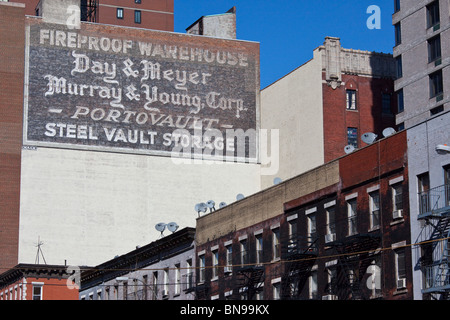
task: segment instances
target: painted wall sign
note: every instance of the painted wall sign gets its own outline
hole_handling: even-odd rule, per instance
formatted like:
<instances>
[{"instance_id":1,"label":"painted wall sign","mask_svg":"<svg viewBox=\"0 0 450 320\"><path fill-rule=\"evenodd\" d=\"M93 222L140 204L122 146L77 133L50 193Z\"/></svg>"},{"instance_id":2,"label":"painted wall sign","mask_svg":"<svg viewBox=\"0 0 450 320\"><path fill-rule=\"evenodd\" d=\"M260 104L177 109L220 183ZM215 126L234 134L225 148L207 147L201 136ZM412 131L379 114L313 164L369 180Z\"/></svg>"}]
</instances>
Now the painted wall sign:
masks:
<instances>
[{"instance_id":1,"label":"painted wall sign","mask_svg":"<svg viewBox=\"0 0 450 320\"><path fill-rule=\"evenodd\" d=\"M255 43L192 36L188 35L129 29L125 32L120 28L104 26L90 26L76 30L70 30L58 25L38 23L29 27L27 34L27 65L25 109L25 143L37 145L169 155L175 147L185 140L183 133L190 134L190 146L199 154L210 148L216 151L236 150L235 140L227 141L227 132L240 130L248 133L257 129L259 81L259 45ZM195 130L200 131L200 139L193 139ZM205 139L206 131L215 133ZM251 157L255 154L251 151L245 154Z\"/></svg>"}]
</instances>

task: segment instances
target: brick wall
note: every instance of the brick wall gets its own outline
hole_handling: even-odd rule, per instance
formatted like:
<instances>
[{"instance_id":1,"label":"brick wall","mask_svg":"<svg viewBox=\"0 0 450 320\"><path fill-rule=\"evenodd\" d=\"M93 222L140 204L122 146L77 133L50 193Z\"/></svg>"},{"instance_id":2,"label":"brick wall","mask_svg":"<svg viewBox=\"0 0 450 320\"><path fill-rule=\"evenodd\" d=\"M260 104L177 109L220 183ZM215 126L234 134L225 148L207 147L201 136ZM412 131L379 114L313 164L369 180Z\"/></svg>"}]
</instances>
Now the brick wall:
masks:
<instances>
[{"instance_id":1,"label":"brick wall","mask_svg":"<svg viewBox=\"0 0 450 320\"><path fill-rule=\"evenodd\" d=\"M0 271L18 264L18 242L19 224L21 151L22 133L23 100L24 58L24 6L10 3L0 3L0 252L2 252L0 259Z\"/></svg>"}]
</instances>

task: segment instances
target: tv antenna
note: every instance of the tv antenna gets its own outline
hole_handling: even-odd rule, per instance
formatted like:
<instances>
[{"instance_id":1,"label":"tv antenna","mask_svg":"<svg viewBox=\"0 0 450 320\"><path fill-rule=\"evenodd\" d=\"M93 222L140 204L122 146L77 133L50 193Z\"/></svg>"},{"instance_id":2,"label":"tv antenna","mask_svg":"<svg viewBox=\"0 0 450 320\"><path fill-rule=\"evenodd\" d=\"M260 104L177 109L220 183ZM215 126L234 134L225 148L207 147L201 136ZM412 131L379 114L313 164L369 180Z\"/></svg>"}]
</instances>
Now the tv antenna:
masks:
<instances>
[{"instance_id":1,"label":"tv antenna","mask_svg":"<svg viewBox=\"0 0 450 320\"><path fill-rule=\"evenodd\" d=\"M208 208L206 204L202 202L203 203L199 203L195 205L195 211L197 211L199 218L200 216L200 212L206 212L207 208Z\"/></svg>"},{"instance_id":2,"label":"tv antenna","mask_svg":"<svg viewBox=\"0 0 450 320\"><path fill-rule=\"evenodd\" d=\"M178 223L172 222L171 222L167 224L167 229L173 233L180 227L176 224Z\"/></svg>"},{"instance_id":3,"label":"tv antenna","mask_svg":"<svg viewBox=\"0 0 450 320\"><path fill-rule=\"evenodd\" d=\"M275 179L274 177L273 184L275 185L280 184L282 181L282 179L278 177L276 177Z\"/></svg>"},{"instance_id":4,"label":"tv antenna","mask_svg":"<svg viewBox=\"0 0 450 320\"><path fill-rule=\"evenodd\" d=\"M215 212L215 202L213 200L209 200L206 203L206 205L210 210L211 213L214 209Z\"/></svg>"},{"instance_id":5,"label":"tv antenna","mask_svg":"<svg viewBox=\"0 0 450 320\"><path fill-rule=\"evenodd\" d=\"M166 224L164 223L159 223L155 225L155 229L161 233L161 237L163 237L163 233L166 227Z\"/></svg>"},{"instance_id":6,"label":"tv antenna","mask_svg":"<svg viewBox=\"0 0 450 320\"><path fill-rule=\"evenodd\" d=\"M371 132L366 132L368 133L364 133L361 137L362 141L366 143L367 144L371 144L375 141L378 136L375 134Z\"/></svg>"},{"instance_id":7,"label":"tv antenna","mask_svg":"<svg viewBox=\"0 0 450 320\"><path fill-rule=\"evenodd\" d=\"M356 148L352 145L349 145L345 146L344 150L346 154L352 153L355 149Z\"/></svg>"},{"instance_id":8,"label":"tv antenna","mask_svg":"<svg viewBox=\"0 0 450 320\"><path fill-rule=\"evenodd\" d=\"M44 260L44 264L47 264L45 260L43 252L41 246L42 248L43 243L44 242L40 241L40 237L38 237L38 242L36 246L37 248L37 252L35 260L35 264L39 264L39 256L42 255L42 259Z\"/></svg>"},{"instance_id":9,"label":"tv antenna","mask_svg":"<svg viewBox=\"0 0 450 320\"><path fill-rule=\"evenodd\" d=\"M385 128L382 133L384 137L387 137L397 132L396 131L396 130L390 127L386 128Z\"/></svg>"}]
</instances>

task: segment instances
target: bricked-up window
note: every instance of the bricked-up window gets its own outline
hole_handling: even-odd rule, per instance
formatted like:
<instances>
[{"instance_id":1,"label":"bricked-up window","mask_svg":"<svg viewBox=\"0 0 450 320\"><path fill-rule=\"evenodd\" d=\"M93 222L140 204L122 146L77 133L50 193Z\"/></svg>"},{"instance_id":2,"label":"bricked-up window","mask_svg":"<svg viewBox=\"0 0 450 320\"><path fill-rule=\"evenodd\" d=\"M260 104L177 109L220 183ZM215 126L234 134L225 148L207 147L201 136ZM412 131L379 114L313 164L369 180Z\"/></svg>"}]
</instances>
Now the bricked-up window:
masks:
<instances>
[{"instance_id":1,"label":"bricked-up window","mask_svg":"<svg viewBox=\"0 0 450 320\"><path fill-rule=\"evenodd\" d=\"M392 114L391 105L391 95L389 94L383 93L382 96L382 114L388 115Z\"/></svg>"},{"instance_id":2,"label":"bricked-up window","mask_svg":"<svg viewBox=\"0 0 450 320\"><path fill-rule=\"evenodd\" d=\"M117 8L116 13L117 20L118 19L123 19L124 17L124 12L123 8Z\"/></svg>"},{"instance_id":3,"label":"bricked-up window","mask_svg":"<svg viewBox=\"0 0 450 320\"><path fill-rule=\"evenodd\" d=\"M439 1L435 1L426 6L427 14L427 27L429 28L434 27L438 30L440 23L440 16L439 5Z\"/></svg>"},{"instance_id":4,"label":"bricked-up window","mask_svg":"<svg viewBox=\"0 0 450 320\"><path fill-rule=\"evenodd\" d=\"M348 127L347 130L347 144L350 145L354 146L356 149L358 146L358 129L353 127Z\"/></svg>"},{"instance_id":5,"label":"bricked-up window","mask_svg":"<svg viewBox=\"0 0 450 320\"><path fill-rule=\"evenodd\" d=\"M347 110L356 110L357 108L356 90L346 90L346 106Z\"/></svg>"},{"instance_id":6,"label":"bricked-up window","mask_svg":"<svg viewBox=\"0 0 450 320\"><path fill-rule=\"evenodd\" d=\"M430 87L430 98L434 98L434 97L442 95L443 91L443 83L442 70L439 70L429 75Z\"/></svg>"},{"instance_id":7,"label":"bricked-up window","mask_svg":"<svg viewBox=\"0 0 450 320\"><path fill-rule=\"evenodd\" d=\"M428 52L429 62L432 62L437 60L441 58L441 42L440 35L438 35L428 40Z\"/></svg>"},{"instance_id":8,"label":"bricked-up window","mask_svg":"<svg viewBox=\"0 0 450 320\"><path fill-rule=\"evenodd\" d=\"M396 46L401 44L401 26L400 22L394 25L395 35L395 44Z\"/></svg>"},{"instance_id":9,"label":"bricked-up window","mask_svg":"<svg viewBox=\"0 0 450 320\"><path fill-rule=\"evenodd\" d=\"M134 14L135 18L134 21L135 19L135 23L140 24L141 22L141 11L139 10L135 10Z\"/></svg>"}]
</instances>

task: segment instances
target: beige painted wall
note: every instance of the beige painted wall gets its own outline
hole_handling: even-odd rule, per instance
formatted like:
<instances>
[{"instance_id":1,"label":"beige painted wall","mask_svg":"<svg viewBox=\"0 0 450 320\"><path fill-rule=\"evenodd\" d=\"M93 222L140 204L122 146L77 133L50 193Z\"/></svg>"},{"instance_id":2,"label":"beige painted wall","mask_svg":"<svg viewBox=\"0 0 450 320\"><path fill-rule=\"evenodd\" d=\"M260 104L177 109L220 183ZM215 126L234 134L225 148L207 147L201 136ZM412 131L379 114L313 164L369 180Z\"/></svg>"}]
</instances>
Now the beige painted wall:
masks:
<instances>
[{"instance_id":1,"label":"beige painted wall","mask_svg":"<svg viewBox=\"0 0 450 320\"><path fill-rule=\"evenodd\" d=\"M261 91L261 129L279 129L279 169L277 173L269 175L262 175L261 180L262 189L273 185L273 178L278 177L284 180L295 176L324 163L323 140L322 72L322 53L315 49L313 59L298 68Z\"/></svg>"},{"instance_id":2,"label":"beige painted wall","mask_svg":"<svg viewBox=\"0 0 450 320\"><path fill-rule=\"evenodd\" d=\"M95 265L135 249L136 245L144 245L159 238L161 234L155 230L155 225L160 222L175 222L181 227L195 227L198 215L194 209L195 204L212 199L217 203L224 201L229 204L236 200L236 194L241 193L249 195L260 190L259 166L254 164L232 164L228 163L175 165L169 157L154 157L139 155L44 148L39 147L35 150L22 150L22 171L19 258L19 263L34 263L36 257L38 237L44 243L42 249L46 262L50 264L63 264L65 259L69 265Z\"/></svg>"}]
</instances>

